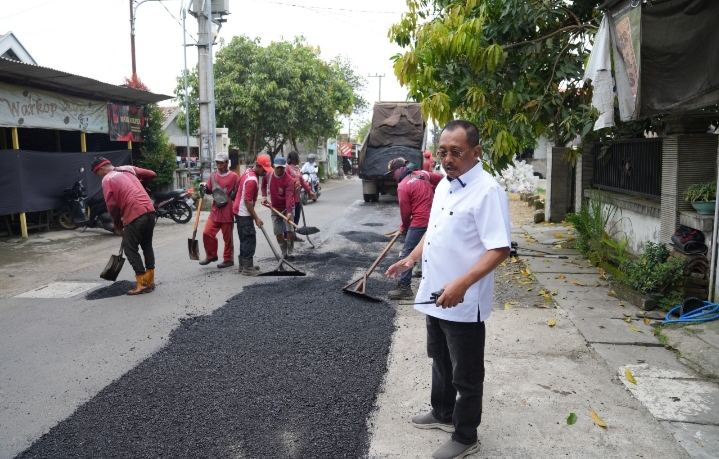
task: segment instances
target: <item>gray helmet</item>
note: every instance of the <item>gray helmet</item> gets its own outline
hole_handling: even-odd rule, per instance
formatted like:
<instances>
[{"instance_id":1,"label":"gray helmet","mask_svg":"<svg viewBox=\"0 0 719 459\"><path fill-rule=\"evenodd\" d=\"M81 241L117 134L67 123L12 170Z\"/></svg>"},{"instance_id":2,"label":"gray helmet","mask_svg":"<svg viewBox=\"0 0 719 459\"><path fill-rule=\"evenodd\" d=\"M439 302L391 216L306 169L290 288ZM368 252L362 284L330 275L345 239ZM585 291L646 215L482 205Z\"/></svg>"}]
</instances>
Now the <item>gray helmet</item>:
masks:
<instances>
[{"instance_id":1,"label":"gray helmet","mask_svg":"<svg viewBox=\"0 0 719 459\"><path fill-rule=\"evenodd\" d=\"M315 155L313 154L309 154L307 158L310 163L311 163L315 161Z\"/></svg>"}]
</instances>

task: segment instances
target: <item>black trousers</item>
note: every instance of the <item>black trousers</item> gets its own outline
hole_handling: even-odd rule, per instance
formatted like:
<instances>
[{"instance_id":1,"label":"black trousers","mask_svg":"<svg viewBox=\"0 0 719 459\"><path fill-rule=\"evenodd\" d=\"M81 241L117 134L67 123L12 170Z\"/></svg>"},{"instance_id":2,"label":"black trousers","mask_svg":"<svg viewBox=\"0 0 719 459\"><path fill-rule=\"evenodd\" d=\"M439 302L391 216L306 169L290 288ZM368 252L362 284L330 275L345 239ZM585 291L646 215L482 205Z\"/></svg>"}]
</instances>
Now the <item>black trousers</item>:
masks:
<instances>
[{"instance_id":1,"label":"black trousers","mask_svg":"<svg viewBox=\"0 0 719 459\"><path fill-rule=\"evenodd\" d=\"M477 441L477 429L481 421L484 371L485 327L483 322L467 323L449 321L426 316L428 356L433 359L432 372L431 404L434 417L443 422L451 422L456 428L452 436L454 440L463 444L472 444Z\"/></svg>"},{"instance_id":2,"label":"black trousers","mask_svg":"<svg viewBox=\"0 0 719 459\"><path fill-rule=\"evenodd\" d=\"M155 224L155 212L150 212L140 216L124 227L123 247L128 260L137 275L145 274L146 269L155 269L155 259L152 241ZM142 248L145 262L143 266L143 261L139 253L139 248Z\"/></svg>"},{"instance_id":3,"label":"black trousers","mask_svg":"<svg viewBox=\"0 0 719 459\"><path fill-rule=\"evenodd\" d=\"M248 259L252 258L254 256L256 249L256 231L253 217L249 216L239 216L235 215L235 219L236 221L238 234L240 241L240 254L241 258Z\"/></svg>"}]
</instances>

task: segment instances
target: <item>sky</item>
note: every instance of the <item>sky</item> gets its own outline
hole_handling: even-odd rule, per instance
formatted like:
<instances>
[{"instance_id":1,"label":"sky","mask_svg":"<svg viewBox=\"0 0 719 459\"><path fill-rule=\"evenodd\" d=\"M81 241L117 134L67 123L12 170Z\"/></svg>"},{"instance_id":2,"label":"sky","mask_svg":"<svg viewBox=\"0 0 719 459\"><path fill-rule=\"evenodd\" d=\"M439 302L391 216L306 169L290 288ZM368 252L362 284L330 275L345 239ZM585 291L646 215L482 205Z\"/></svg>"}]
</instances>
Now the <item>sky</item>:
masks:
<instances>
[{"instance_id":1,"label":"sky","mask_svg":"<svg viewBox=\"0 0 719 459\"><path fill-rule=\"evenodd\" d=\"M403 51L387 39L387 31L393 23L398 22L406 8L405 0L365 0L361 2L344 0L229 0L230 13L218 36L228 41L235 35L259 37L264 45L280 40L290 40L302 34L309 44L321 47L322 59L329 60L338 55L345 55L351 59L357 73L368 80L364 97L371 103L379 98L379 78L367 78L368 74L386 76L381 79L381 96L384 101L406 100L406 90L400 86L394 74L390 57ZM16 1L4 0L0 15L0 33L12 31L39 65L52 68L114 84L123 84L125 76L131 76L130 27L130 0L30 0ZM138 6L136 21L136 61L138 77L154 92L173 96L177 77L182 74L183 58L181 15L182 0L150 0ZM187 14L188 44L197 41L197 19ZM192 68L197 63L197 48L187 47L188 68ZM352 117L353 133L360 120L371 117L369 113Z\"/></svg>"}]
</instances>

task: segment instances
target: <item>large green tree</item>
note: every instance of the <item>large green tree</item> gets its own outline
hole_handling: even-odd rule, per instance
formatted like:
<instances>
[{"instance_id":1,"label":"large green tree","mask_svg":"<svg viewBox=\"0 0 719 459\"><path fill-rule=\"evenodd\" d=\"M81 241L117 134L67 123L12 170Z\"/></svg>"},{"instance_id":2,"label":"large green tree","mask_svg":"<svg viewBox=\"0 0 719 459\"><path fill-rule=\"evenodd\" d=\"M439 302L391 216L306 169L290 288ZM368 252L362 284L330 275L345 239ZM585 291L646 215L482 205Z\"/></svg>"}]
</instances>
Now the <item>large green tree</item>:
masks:
<instances>
[{"instance_id":1,"label":"large green tree","mask_svg":"<svg viewBox=\"0 0 719 459\"><path fill-rule=\"evenodd\" d=\"M443 124L455 117L461 117L475 122L479 127L485 151L489 156L491 168L502 169L525 147L533 147L540 136L544 135L561 145L591 130L596 114L590 106L591 87L581 83L584 63L590 53L592 40L601 19L601 14L593 9L602 2L598 0L577 1L555 0L408 0L409 11L390 29L390 39L406 49L406 53L395 55L395 72L401 84L407 86L410 98L424 103L425 114Z\"/></svg>"},{"instance_id":2,"label":"large green tree","mask_svg":"<svg viewBox=\"0 0 719 459\"><path fill-rule=\"evenodd\" d=\"M352 113L353 108L362 105L359 93L361 88L346 60L338 60L328 63L321 59L319 49L308 45L303 38L287 41L274 42L266 47L261 46L259 39L251 39L245 36L236 36L228 43L222 43L214 64L215 82L216 114L218 125L226 125L229 129L233 143L247 152L249 161L263 148L268 147L273 157L287 141L295 148L298 141L330 137L337 134L339 129L338 116ZM189 75L192 100L197 98L197 74L196 70ZM180 76L175 94L180 101L184 102L184 82ZM190 112L193 130L197 129L197 110L194 106Z\"/></svg>"}]
</instances>

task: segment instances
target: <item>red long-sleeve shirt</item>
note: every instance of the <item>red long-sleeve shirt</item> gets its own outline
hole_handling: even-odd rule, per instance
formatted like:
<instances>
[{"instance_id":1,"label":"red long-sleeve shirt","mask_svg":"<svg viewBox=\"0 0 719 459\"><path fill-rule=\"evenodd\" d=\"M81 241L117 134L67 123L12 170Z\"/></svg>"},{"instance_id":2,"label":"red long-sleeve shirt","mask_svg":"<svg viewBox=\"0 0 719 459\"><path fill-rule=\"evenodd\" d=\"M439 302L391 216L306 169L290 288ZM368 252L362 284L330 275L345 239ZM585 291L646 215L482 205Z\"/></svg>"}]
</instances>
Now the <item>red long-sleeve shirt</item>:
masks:
<instances>
[{"instance_id":1,"label":"red long-sleeve shirt","mask_svg":"<svg viewBox=\"0 0 719 459\"><path fill-rule=\"evenodd\" d=\"M230 198L231 193L238 186L239 178L236 173L232 171L228 171L224 177L218 173L212 173L206 184L206 191L208 194L212 194L213 183L213 179L216 179L218 186L224 190L228 197L229 201L224 207L218 207L213 203L211 208L210 219L217 223L230 223L234 222L232 208L233 210L233 202Z\"/></svg>"},{"instance_id":2,"label":"red long-sleeve shirt","mask_svg":"<svg viewBox=\"0 0 719 459\"><path fill-rule=\"evenodd\" d=\"M246 202L248 201L255 205L257 200L259 189L258 178L256 173L252 168L248 168L242 175L240 178L237 196L233 204L233 214L240 216L251 216L247 207Z\"/></svg>"},{"instance_id":3,"label":"red long-sleeve shirt","mask_svg":"<svg viewBox=\"0 0 719 459\"><path fill-rule=\"evenodd\" d=\"M398 197L400 208L401 222L400 231L405 231L410 227L420 228L428 225L430 213L436 185L445 177L441 174L432 173L425 171L415 171L404 178L398 186Z\"/></svg>"},{"instance_id":4,"label":"red long-sleeve shirt","mask_svg":"<svg viewBox=\"0 0 719 459\"><path fill-rule=\"evenodd\" d=\"M261 191L263 197L267 197L267 190L269 187L270 201L273 208L281 212L293 212L295 203L294 180L286 171L281 177L277 176L275 172L266 174L262 179Z\"/></svg>"},{"instance_id":5,"label":"red long-sleeve shirt","mask_svg":"<svg viewBox=\"0 0 719 459\"><path fill-rule=\"evenodd\" d=\"M290 174L295 182L299 182L300 184L305 190L308 194L312 191L311 188L303 178L299 167L295 165L289 165L289 163L285 169L286 173ZM299 202L300 196L299 188L295 188L295 202Z\"/></svg>"},{"instance_id":6,"label":"red long-sleeve shirt","mask_svg":"<svg viewBox=\"0 0 719 459\"><path fill-rule=\"evenodd\" d=\"M433 172L435 165L435 163L433 159L429 158L424 161L424 162L422 166L422 170L430 172Z\"/></svg>"},{"instance_id":7,"label":"red long-sleeve shirt","mask_svg":"<svg viewBox=\"0 0 719 459\"><path fill-rule=\"evenodd\" d=\"M103 177L102 182L103 193L108 210L117 229L121 229L128 225L134 220L145 213L154 212L154 206L142 183L148 182L156 177L156 172L132 166L119 166Z\"/></svg>"}]
</instances>

